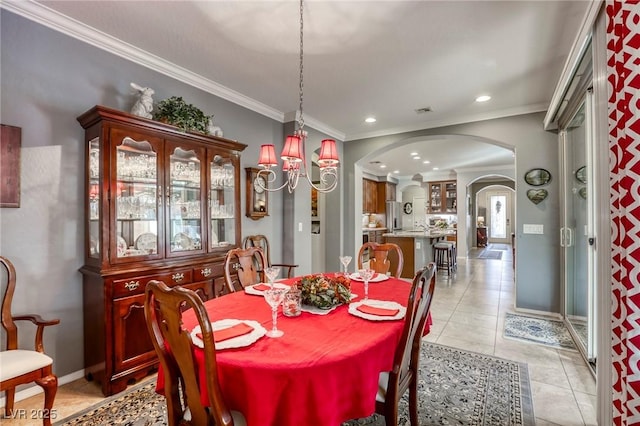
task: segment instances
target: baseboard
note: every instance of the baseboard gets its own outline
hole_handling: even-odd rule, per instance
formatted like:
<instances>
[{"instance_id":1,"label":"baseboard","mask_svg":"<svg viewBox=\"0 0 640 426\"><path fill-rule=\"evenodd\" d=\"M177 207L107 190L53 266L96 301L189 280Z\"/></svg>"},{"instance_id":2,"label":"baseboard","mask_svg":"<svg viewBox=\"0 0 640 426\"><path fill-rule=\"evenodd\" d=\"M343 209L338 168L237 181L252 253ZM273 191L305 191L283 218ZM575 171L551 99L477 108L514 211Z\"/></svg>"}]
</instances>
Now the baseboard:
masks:
<instances>
[{"instance_id":1,"label":"baseboard","mask_svg":"<svg viewBox=\"0 0 640 426\"><path fill-rule=\"evenodd\" d=\"M34 383L33 385L21 390L16 392L15 397L15 402L20 401L39 394L43 393L43 389L39 386ZM66 384L84 377L84 370L80 370L58 378L58 386ZM6 397L2 396L0 399L0 408L5 406L6 401Z\"/></svg>"},{"instance_id":2,"label":"baseboard","mask_svg":"<svg viewBox=\"0 0 640 426\"><path fill-rule=\"evenodd\" d=\"M550 317L554 319L561 320L563 319L561 315L558 313L549 312L530 309L520 308L514 307L514 311L518 313L528 314L538 316L546 317Z\"/></svg>"}]
</instances>

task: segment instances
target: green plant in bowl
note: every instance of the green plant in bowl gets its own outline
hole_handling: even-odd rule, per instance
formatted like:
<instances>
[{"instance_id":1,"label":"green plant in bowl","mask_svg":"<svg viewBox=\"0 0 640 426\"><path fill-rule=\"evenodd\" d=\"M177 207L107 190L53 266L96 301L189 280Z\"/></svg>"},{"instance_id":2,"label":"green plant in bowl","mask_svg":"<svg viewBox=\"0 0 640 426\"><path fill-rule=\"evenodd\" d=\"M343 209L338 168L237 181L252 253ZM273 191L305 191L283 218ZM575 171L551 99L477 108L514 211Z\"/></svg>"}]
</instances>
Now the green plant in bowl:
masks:
<instances>
[{"instance_id":1,"label":"green plant in bowl","mask_svg":"<svg viewBox=\"0 0 640 426\"><path fill-rule=\"evenodd\" d=\"M207 116L198 108L191 104L187 104L182 97L174 96L161 101L156 104L153 111L153 119L164 122L178 127L185 132L190 131L195 131L208 134L208 127L209 121L214 115Z\"/></svg>"}]
</instances>

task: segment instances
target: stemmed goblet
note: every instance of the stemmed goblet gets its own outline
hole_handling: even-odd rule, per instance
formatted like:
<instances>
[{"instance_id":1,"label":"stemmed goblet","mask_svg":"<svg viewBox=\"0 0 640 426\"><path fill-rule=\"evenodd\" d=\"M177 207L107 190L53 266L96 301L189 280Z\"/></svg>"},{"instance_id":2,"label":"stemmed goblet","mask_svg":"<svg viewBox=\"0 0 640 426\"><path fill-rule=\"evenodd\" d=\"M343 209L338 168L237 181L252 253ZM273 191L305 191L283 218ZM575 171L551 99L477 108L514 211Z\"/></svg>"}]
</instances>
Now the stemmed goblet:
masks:
<instances>
[{"instance_id":1,"label":"stemmed goblet","mask_svg":"<svg viewBox=\"0 0 640 426\"><path fill-rule=\"evenodd\" d=\"M375 272L373 269L361 269L358 271L360 276L364 282L364 300L368 300L368 284L370 279L374 276Z\"/></svg>"},{"instance_id":2,"label":"stemmed goblet","mask_svg":"<svg viewBox=\"0 0 640 426\"><path fill-rule=\"evenodd\" d=\"M269 282L270 286L272 289L274 288L273 283L274 285L274 281L279 274L280 272L280 268L278 267L269 267L265 268L265 274Z\"/></svg>"},{"instance_id":3,"label":"stemmed goblet","mask_svg":"<svg viewBox=\"0 0 640 426\"><path fill-rule=\"evenodd\" d=\"M288 291L288 289L271 288L263 292L264 297L266 301L270 306L272 310L272 329L267 332L266 335L273 338L281 337L284 333L283 331L277 329L277 322L278 306L283 302L285 295Z\"/></svg>"},{"instance_id":4,"label":"stemmed goblet","mask_svg":"<svg viewBox=\"0 0 640 426\"><path fill-rule=\"evenodd\" d=\"M348 274L348 266L352 259L352 257L350 256L340 256L339 259L342 264L344 268L344 276L347 276Z\"/></svg>"}]
</instances>

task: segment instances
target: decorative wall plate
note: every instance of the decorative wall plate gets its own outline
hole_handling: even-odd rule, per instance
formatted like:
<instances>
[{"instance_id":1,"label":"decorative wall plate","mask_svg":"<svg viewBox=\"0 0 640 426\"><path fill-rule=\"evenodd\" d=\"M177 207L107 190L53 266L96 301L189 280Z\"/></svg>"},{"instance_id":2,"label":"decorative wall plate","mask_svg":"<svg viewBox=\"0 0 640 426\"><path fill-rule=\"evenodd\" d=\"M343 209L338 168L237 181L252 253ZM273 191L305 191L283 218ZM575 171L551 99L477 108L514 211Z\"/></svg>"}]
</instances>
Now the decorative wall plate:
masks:
<instances>
[{"instance_id":1,"label":"decorative wall plate","mask_svg":"<svg viewBox=\"0 0 640 426\"><path fill-rule=\"evenodd\" d=\"M548 195L548 191L544 189L531 189L527 191L527 196L533 203L537 205L538 204L545 199Z\"/></svg>"},{"instance_id":2,"label":"decorative wall plate","mask_svg":"<svg viewBox=\"0 0 640 426\"><path fill-rule=\"evenodd\" d=\"M529 170L524 176L524 179L527 184L534 186L541 186L545 185L549 183L551 179L551 174L547 170L539 168Z\"/></svg>"},{"instance_id":3,"label":"decorative wall plate","mask_svg":"<svg viewBox=\"0 0 640 426\"><path fill-rule=\"evenodd\" d=\"M578 191L579 196L584 199L588 198L587 197L587 191L586 187L581 187Z\"/></svg>"},{"instance_id":4,"label":"decorative wall plate","mask_svg":"<svg viewBox=\"0 0 640 426\"><path fill-rule=\"evenodd\" d=\"M580 182L584 184L588 183L587 182L586 173L586 166L583 166L576 170L575 175L576 179Z\"/></svg>"}]
</instances>

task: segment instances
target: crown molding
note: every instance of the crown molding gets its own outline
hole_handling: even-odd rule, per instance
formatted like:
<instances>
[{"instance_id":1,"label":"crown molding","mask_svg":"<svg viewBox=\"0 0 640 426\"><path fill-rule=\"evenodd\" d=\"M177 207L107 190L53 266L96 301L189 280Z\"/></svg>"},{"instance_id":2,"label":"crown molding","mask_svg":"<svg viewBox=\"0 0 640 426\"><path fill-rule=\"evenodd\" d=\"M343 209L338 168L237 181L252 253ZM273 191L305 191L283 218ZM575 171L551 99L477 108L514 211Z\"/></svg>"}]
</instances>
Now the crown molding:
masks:
<instances>
[{"instance_id":1,"label":"crown molding","mask_svg":"<svg viewBox=\"0 0 640 426\"><path fill-rule=\"evenodd\" d=\"M36 2L30 1L2 0L0 4L0 8L7 10L42 25L125 59L168 76L233 103L280 122L284 124L284 113L213 81L205 78L182 67L118 39Z\"/></svg>"}]
</instances>

